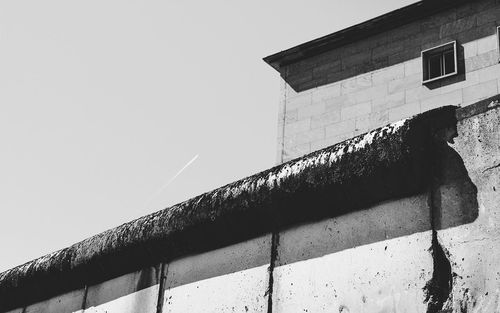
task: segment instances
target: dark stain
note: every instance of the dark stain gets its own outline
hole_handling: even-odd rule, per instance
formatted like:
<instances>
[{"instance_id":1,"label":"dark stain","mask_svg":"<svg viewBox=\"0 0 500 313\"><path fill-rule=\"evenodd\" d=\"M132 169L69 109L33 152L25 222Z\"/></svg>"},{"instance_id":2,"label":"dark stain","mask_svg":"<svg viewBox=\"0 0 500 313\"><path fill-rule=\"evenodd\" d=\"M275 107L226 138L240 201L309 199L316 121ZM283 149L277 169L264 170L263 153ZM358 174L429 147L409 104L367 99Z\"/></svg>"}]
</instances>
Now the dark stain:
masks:
<instances>
[{"instance_id":1,"label":"dark stain","mask_svg":"<svg viewBox=\"0 0 500 313\"><path fill-rule=\"evenodd\" d=\"M425 301L427 305L427 313L434 313L445 312L443 306L452 295L454 273L448 255L438 240L437 229L445 228L472 222L478 217L477 189L470 178L460 155L448 145L457 136L456 127L443 128L434 135L434 160L431 168L429 205L431 218L432 238L430 251L433 259L433 271L432 278L424 285Z\"/></svg>"},{"instance_id":2,"label":"dark stain","mask_svg":"<svg viewBox=\"0 0 500 313\"><path fill-rule=\"evenodd\" d=\"M426 284L424 288L425 298L425 302L427 302L427 313L437 313L442 312L443 306L451 294L452 288L452 279L453 281L451 266L448 258L437 238L437 232L433 229L432 236L432 245L430 250L433 258L433 272L432 277Z\"/></svg>"},{"instance_id":3,"label":"dark stain","mask_svg":"<svg viewBox=\"0 0 500 313\"><path fill-rule=\"evenodd\" d=\"M274 279L274 271L276 264L278 256L279 236L279 232L275 231L272 234L271 251L270 260L270 264L268 270L269 277L268 280L268 288L266 294L268 297L268 303L267 312L272 313L273 309L273 301Z\"/></svg>"}]
</instances>

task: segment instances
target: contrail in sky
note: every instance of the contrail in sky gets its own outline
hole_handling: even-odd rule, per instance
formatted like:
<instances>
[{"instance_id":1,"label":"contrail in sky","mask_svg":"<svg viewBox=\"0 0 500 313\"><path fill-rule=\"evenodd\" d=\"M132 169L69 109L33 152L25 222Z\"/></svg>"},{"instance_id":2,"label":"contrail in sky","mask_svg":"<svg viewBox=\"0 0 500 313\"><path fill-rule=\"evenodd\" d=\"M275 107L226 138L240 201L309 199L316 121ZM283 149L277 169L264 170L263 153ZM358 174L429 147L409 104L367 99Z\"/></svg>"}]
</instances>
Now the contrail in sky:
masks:
<instances>
[{"instance_id":1,"label":"contrail in sky","mask_svg":"<svg viewBox=\"0 0 500 313\"><path fill-rule=\"evenodd\" d=\"M197 154L178 171L174 176L170 179L155 193L147 199L144 206L148 205L151 201L166 189L182 172L187 168L197 159L199 155Z\"/></svg>"}]
</instances>

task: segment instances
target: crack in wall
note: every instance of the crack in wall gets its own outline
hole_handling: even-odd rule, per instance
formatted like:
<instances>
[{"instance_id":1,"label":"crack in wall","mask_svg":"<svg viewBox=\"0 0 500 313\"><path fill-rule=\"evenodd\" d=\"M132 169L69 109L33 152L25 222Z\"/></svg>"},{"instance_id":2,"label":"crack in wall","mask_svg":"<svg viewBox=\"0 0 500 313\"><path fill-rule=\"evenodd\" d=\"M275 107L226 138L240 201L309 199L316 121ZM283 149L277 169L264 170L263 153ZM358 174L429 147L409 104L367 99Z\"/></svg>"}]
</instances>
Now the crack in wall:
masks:
<instances>
[{"instance_id":1,"label":"crack in wall","mask_svg":"<svg viewBox=\"0 0 500 313\"><path fill-rule=\"evenodd\" d=\"M500 167L500 163L498 164L497 164L493 166L489 167L482 171L482 173L485 173L486 172L497 168Z\"/></svg>"},{"instance_id":2,"label":"crack in wall","mask_svg":"<svg viewBox=\"0 0 500 313\"><path fill-rule=\"evenodd\" d=\"M273 309L273 300L272 298L273 294L274 276L273 276L276 263L278 255L279 237L279 231L273 231L271 239L271 247L270 264L268 270L269 274L269 278L268 282L269 282L267 291L265 293L268 297L268 302L267 313L272 313Z\"/></svg>"},{"instance_id":3,"label":"crack in wall","mask_svg":"<svg viewBox=\"0 0 500 313\"><path fill-rule=\"evenodd\" d=\"M162 262L161 264L158 294L157 305L156 313L162 313L163 309L164 301L166 280L168 272L168 264Z\"/></svg>"}]
</instances>

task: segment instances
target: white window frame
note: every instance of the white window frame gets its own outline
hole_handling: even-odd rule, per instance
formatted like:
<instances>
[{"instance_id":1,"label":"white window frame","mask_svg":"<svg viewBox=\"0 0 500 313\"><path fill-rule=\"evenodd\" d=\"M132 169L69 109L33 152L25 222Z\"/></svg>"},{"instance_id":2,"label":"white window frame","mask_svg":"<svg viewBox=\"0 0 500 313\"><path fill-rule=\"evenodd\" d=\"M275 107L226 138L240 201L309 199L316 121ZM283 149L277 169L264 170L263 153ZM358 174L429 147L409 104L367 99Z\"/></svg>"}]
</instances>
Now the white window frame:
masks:
<instances>
[{"instance_id":1,"label":"white window frame","mask_svg":"<svg viewBox=\"0 0 500 313\"><path fill-rule=\"evenodd\" d=\"M426 84L432 82L456 75L458 74L457 49L457 45L456 41L453 41L437 46L421 51L421 57L423 73L422 80L422 84ZM454 61L454 72L450 73L429 79L425 78L429 75L428 62L428 56L433 54L434 51L438 51L442 49L444 50L448 46L452 47L453 51Z\"/></svg>"}]
</instances>

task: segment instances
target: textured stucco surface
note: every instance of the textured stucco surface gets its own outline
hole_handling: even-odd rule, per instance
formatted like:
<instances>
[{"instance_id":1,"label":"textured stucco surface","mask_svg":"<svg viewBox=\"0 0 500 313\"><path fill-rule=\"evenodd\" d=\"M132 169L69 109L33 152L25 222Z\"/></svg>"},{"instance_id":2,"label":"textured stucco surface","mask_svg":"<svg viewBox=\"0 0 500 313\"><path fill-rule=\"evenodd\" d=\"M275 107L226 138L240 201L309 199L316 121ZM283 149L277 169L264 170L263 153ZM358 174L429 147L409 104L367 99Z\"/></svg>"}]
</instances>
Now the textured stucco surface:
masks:
<instances>
[{"instance_id":1,"label":"textured stucco surface","mask_svg":"<svg viewBox=\"0 0 500 313\"><path fill-rule=\"evenodd\" d=\"M452 146L455 151L463 157L464 163L472 181L477 188L478 216L474 222L438 231L438 237L444 249L448 253L453 273L453 289L447 304L455 312L500 312L500 165L500 108L497 103L497 108L458 122L458 136Z\"/></svg>"}]
</instances>

